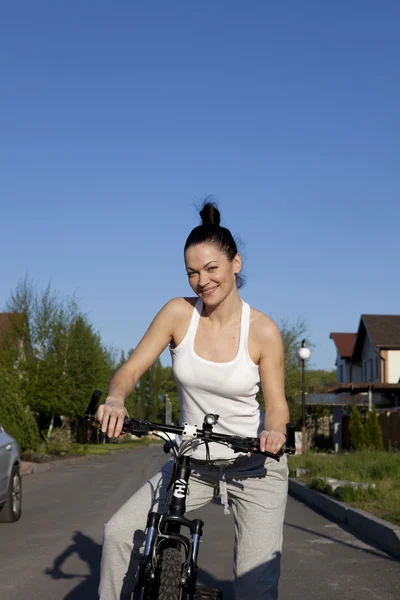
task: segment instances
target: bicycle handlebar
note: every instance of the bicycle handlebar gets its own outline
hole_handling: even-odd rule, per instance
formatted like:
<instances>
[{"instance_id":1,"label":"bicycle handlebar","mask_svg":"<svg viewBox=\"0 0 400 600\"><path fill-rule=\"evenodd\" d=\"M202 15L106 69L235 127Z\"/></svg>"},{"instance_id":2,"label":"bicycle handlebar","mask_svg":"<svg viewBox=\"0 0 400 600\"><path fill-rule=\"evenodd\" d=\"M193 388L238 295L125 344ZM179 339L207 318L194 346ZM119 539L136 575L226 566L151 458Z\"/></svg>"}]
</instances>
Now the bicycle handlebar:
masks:
<instances>
[{"instance_id":1,"label":"bicycle handlebar","mask_svg":"<svg viewBox=\"0 0 400 600\"><path fill-rule=\"evenodd\" d=\"M189 430L194 439L198 439L206 441L211 441L228 445L236 452L262 454L275 460L279 461L280 456L284 453L291 454L295 454L295 435L294 426L291 422L286 425L286 442L283 448L277 455L266 451L262 452L260 449L260 443L258 438L246 437L216 433L212 429L218 420L219 415L205 415L204 423L202 428L183 426L179 426L156 423L145 420L141 420L125 417L122 432L129 433L139 436L148 434L154 431L181 435ZM101 396L101 392L96 390L93 394L87 410L85 414L85 419L91 421L95 420L97 406Z\"/></svg>"}]
</instances>

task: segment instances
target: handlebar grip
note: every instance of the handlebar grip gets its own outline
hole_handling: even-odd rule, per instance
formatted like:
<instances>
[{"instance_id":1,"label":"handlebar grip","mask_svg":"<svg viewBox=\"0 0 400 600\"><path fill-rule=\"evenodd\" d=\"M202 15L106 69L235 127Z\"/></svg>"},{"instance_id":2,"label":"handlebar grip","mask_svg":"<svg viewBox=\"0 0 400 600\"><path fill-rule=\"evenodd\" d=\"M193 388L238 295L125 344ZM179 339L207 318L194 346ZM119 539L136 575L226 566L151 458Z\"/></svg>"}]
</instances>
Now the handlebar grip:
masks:
<instances>
[{"instance_id":1,"label":"handlebar grip","mask_svg":"<svg viewBox=\"0 0 400 600\"><path fill-rule=\"evenodd\" d=\"M286 441L284 445L279 454L282 455L283 452L291 455L295 454L295 427L293 423L286 423ZM249 440L252 446L259 449L259 442L258 438L253 438Z\"/></svg>"},{"instance_id":2,"label":"handlebar grip","mask_svg":"<svg viewBox=\"0 0 400 600\"><path fill-rule=\"evenodd\" d=\"M100 390L95 390L93 393L87 409L85 415L85 417L89 419L94 418L96 411L97 408L99 404L102 393Z\"/></svg>"},{"instance_id":3,"label":"handlebar grip","mask_svg":"<svg viewBox=\"0 0 400 600\"><path fill-rule=\"evenodd\" d=\"M259 438L255 437L256 438L248 438L248 441L250 446L255 448L258 449L260 448L260 442Z\"/></svg>"}]
</instances>

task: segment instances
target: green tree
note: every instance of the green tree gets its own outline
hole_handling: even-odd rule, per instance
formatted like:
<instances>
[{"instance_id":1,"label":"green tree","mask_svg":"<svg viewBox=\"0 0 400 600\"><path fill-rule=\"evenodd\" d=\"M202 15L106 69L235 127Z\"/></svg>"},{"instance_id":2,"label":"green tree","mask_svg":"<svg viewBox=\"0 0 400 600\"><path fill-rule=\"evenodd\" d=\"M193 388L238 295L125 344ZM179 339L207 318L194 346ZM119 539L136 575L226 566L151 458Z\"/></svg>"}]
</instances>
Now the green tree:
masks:
<instances>
[{"instance_id":1,"label":"green tree","mask_svg":"<svg viewBox=\"0 0 400 600\"><path fill-rule=\"evenodd\" d=\"M35 291L32 282L27 275L24 278L19 281L14 292L11 293L9 298L6 303L5 310L10 313L18 314L24 317L21 319L13 319L13 336L14 334L21 340L23 340L23 347L26 355L30 355L32 342L30 328L30 323L32 316L33 308L35 297Z\"/></svg>"},{"instance_id":2,"label":"green tree","mask_svg":"<svg viewBox=\"0 0 400 600\"><path fill-rule=\"evenodd\" d=\"M289 407L291 421L296 422L300 418L301 412L301 407L296 402L295 398L301 391L301 363L298 353L302 341L306 336L307 327L304 319L298 318L296 322L290 322L284 319L280 324L280 330L282 338L284 355L285 392ZM257 398L262 408L265 406L261 387Z\"/></svg>"},{"instance_id":3,"label":"green tree","mask_svg":"<svg viewBox=\"0 0 400 600\"><path fill-rule=\"evenodd\" d=\"M137 392L136 387L131 394L129 394L125 401L125 407L130 417L137 417L137 410L136 412L137 404ZM119 360L115 366L115 371L121 367L131 355L135 349L130 349L128 352L128 356L126 356L124 350L121 351ZM104 391L107 396L107 394L109 385L108 381L106 388ZM110 381L114 373L114 372L111 374Z\"/></svg>"},{"instance_id":4,"label":"green tree","mask_svg":"<svg viewBox=\"0 0 400 600\"><path fill-rule=\"evenodd\" d=\"M361 414L357 406L353 406L352 409L349 422L349 443L351 448L355 450L360 450L364 448L366 443L364 427L363 424Z\"/></svg>"},{"instance_id":5,"label":"green tree","mask_svg":"<svg viewBox=\"0 0 400 600\"><path fill-rule=\"evenodd\" d=\"M134 407L133 415L140 419L147 419L156 422L159 414L159 407L161 396L162 366L159 357L155 362L142 376L136 386L133 398L136 396L136 400L134 403L133 401Z\"/></svg>"},{"instance_id":6,"label":"green tree","mask_svg":"<svg viewBox=\"0 0 400 600\"><path fill-rule=\"evenodd\" d=\"M138 419L144 419L146 416L147 391L148 387L148 376L147 371L140 379L136 387L137 392L136 415Z\"/></svg>"},{"instance_id":7,"label":"green tree","mask_svg":"<svg viewBox=\"0 0 400 600\"><path fill-rule=\"evenodd\" d=\"M103 346L99 334L94 331L93 327L83 315L79 315L71 325L63 342L64 349L67 345L65 352L56 352L65 356L63 363L64 405L62 415L76 417L82 416L94 389L106 390L115 367L111 353Z\"/></svg>"},{"instance_id":8,"label":"green tree","mask_svg":"<svg viewBox=\"0 0 400 600\"><path fill-rule=\"evenodd\" d=\"M301 362L298 354L302 339L306 338L307 327L305 321L299 318L293 324L286 320L281 323L280 328L284 347L285 365L285 390L286 396L289 406L292 421L297 421L301 413L301 407L295 402L295 398L301 390Z\"/></svg>"},{"instance_id":9,"label":"green tree","mask_svg":"<svg viewBox=\"0 0 400 600\"><path fill-rule=\"evenodd\" d=\"M47 427L49 423L53 423L54 417L62 415L72 417L74 412L70 404L71 395L68 386L68 368L70 364L71 336L73 332L73 325L77 318L75 303L63 306L57 299L48 286L41 295L36 295L31 318L31 327L33 343L33 357L27 362L28 384L26 390L30 405L40 416L40 422L43 428Z\"/></svg>"},{"instance_id":10,"label":"green tree","mask_svg":"<svg viewBox=\"0 0 400 600\"><path fill-rule=\"evenodd\" d=\"M172 421L175 423L179 423L180 415L180 409L177 384L172 371L172 367L168 366L169 367L163 367L161 373L161 397L159 405L158 419L163 423L165 420L166 409L165 404L165 395L167 394L172 406Z\"/></svg>"},{"instance_id":11,"label":"green tree","mask_svg":"<svg viewBox=\"0 0 400 600\"><path fill-rule=\"evenodd\" d=\"M24 315L22 328L16 320L15 327L15 333L18 338L22 337L29 340L29 352L24 352L17 364L22 382L21 389L25 394L24 403L28 405L37 413L44 414L53 412L47 409L47 403L52 402L59 383L56 365L53 360L47 360L52 341L54 327L60 307L56 294L51 290L50 283L39 295L31 281L27 276L19 281L15 290L10 296L6 304L6 310L12 313L20 313ZM44 398L45 411L43 408L41 398Z\"/></svg>"},{"instance_id":12,"label":"green tree","mask_svg":"<svg viewBox=\"0 0 400 600\"><path fill-rule=\"evenodd\" d=\"M374 406L373 410L368 412L365 423L365 442L368 448L372 448L376 450L383 450L384 446L383 443L382 432L381 427L379 423L377 413Z\"/></svg>"},{"instance_id":13,"label":"green tree","mask_svg":"<svg viewBox=\"0 0 400 600\"><path fill-rule=\"evenodd\" d=\"M37 292L28 277L20 281L7 304L7 311L22 312L29 326L30 354L26 353L25 360L19 362L18 366L24 386L25 402L38 414L41 427L46 428L58 415L75 419L82 415L94 389L105 389L115 368L115 362L113 356L103 345L100 338L86 318L79 310L77 303L73 298L62 302L49 284L44 290Z\"/></svg>"},{"instance_id":14,"label":"green tree","mask_svg":"<svg viewBox=\"0 0 400 600\"><path fill-rule=\"evenodd\" d=\"M150 395L149 402L150 400L149 413L149 420L155 422L157 421L159 414L159 408L161 391L162 373L162 366L159 357L149 370L148 374L150 390L149 389Z\"/></svg>"},{"instance_id":15,"label":"green tree","mask_svg":"<svg viewBox=\"0 0 400 600\"><path fill-rule=\"evenodd\" d=\"M336 370L331 370L333 371L307 369L306 374L306 389L308 393L324 393L330 388L334 387L337 381L337 377Z\"/></svg>"},{"instance_id":16,"label":"green tree","mask_svg":"<svg viewBox=\"0 0 400 600\"><path fill-rule=\"evenodd\" d=\"M6 432L16 439L21 451L28 450L35 450L39 442L39 433L37 424L31 409L24 403L23 383L18 369L13 366L5 352L0 353L0 425L3 426Z\"/></svg>"}]
</instances>

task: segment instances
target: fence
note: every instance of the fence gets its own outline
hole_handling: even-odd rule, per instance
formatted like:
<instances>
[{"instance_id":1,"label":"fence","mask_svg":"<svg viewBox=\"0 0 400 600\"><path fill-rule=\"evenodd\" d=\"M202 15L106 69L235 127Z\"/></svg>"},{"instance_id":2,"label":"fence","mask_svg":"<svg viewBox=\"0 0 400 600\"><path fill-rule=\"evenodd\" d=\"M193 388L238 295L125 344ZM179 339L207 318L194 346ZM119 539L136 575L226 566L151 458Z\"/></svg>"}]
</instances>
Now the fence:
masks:
<instances>
[{"instance_id":1,"label":"fence","mask_svg":"<svg viewBox=\"0 0 400 600\"><path fill-rule=\"evenodd\" d=\"M383 443L385 448L400 449L400 411L399 407L394 409L377 410L380 425L382 430Z\"/></svg>"}]
</instances>

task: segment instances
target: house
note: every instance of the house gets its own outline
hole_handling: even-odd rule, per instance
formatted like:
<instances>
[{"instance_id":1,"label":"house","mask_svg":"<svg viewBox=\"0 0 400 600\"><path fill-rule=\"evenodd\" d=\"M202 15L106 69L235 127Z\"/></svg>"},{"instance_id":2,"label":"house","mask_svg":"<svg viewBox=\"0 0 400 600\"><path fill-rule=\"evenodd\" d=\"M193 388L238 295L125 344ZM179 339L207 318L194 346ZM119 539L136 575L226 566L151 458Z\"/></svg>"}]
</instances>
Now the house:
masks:
<instances>
[{"instance_id":1,"label":"house","mask_svg":"<svg viewBox=\"0 0 400 600\"><path fill-rule=\"evenodd\" d=\"M381 405L400 405L400 315L361 315L357 333L331 333L330 338L334 341L337 351L336 365L337 369L337 385L329 391L338 394L344 393L361 394L372 393L374 402Z\"/></svg>"},{"instance_id":2,"label":"house","mask_svg":"<svg viewBox=\"0 0 400 600\"><path fill-rule=\"evenodd\" d=\"M351 360L357 335L356 333L331 333L330 338L334 341L337 351L336 365L337 371L337 383L339 384L351 381L353 376L357 374L352 370L352 362Z\"/></svg>"},{"instance_id":3,"label":"house","mask_svg":"<svg viewBox=\"0 0 400 600\"><path fill-rule=\"evenodd\" d=\"M387 409L400 407L400 315L361 315L357 333L331 333L330 337L335 344L337 352L336 362L337 374L337 384L328 392L337 396L336 406L333 412L334 418L337 450L346 445L345 419L348 415L343 407L356 404L369 410L374 406L378 409Z\"/></svg>"}]
</instances>

